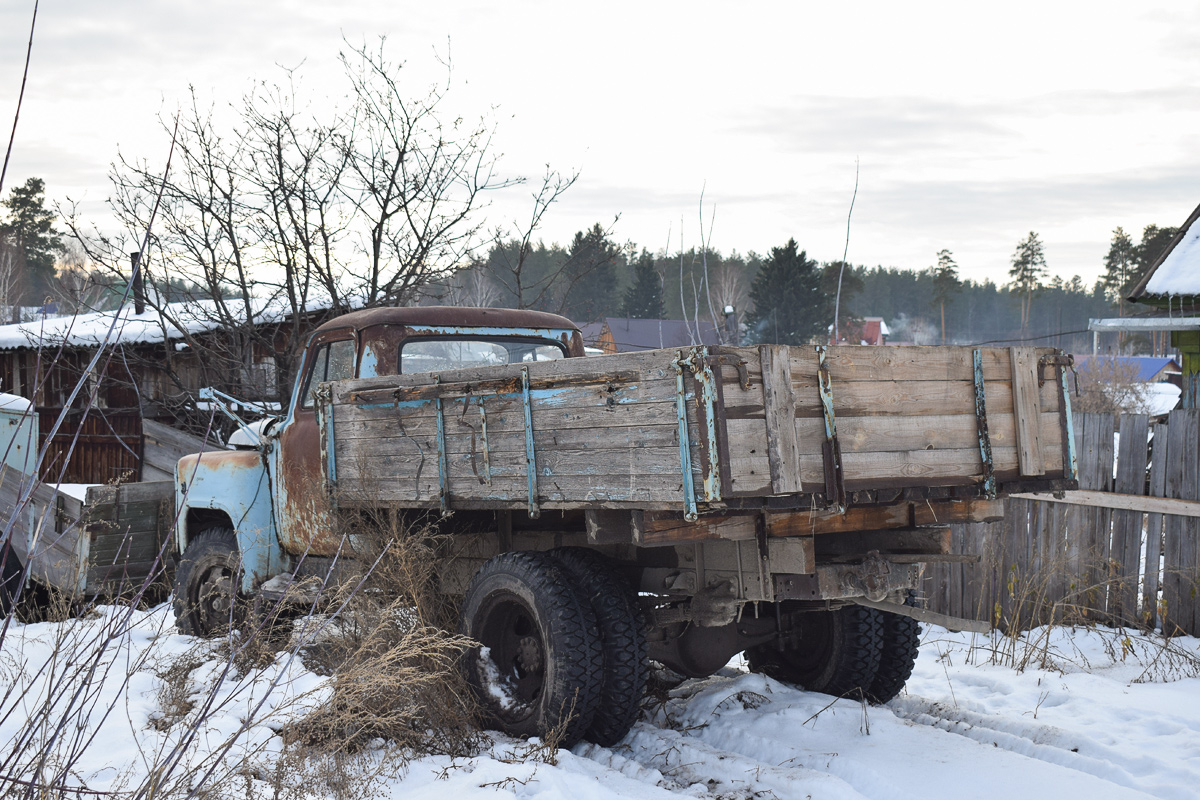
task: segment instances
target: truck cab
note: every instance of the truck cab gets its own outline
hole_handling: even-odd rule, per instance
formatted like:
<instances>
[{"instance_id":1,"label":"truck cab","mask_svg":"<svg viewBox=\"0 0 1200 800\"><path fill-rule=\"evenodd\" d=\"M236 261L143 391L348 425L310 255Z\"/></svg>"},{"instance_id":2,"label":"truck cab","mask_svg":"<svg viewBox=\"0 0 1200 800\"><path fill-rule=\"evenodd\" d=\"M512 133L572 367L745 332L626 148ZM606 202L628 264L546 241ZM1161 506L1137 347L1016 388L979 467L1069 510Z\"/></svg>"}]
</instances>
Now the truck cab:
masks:
<instances>
[{"instance_id":1,"label":"truck cab","mask_svg":"<svg viewBox=\"0 0 1200 800\"><path fill-rule=\"evenodd\" d=\"M578 357L584 354L582 335L575 325L562 316L529 310L446 307L383 307L348 313L321 324L309 337L286 414L258 424L242 438L254 447L185 456L178 464L176 479L176 544L184 557L203 533L205 541L233 542L240 560L240 591L249 594L274 575L291 571L301 558L323 559L334 555L340 544L328 517L329 455L321 452L317 397L324 384L338 380ZM213 586L235 579L239 571L228 567L233 559L230 555L209 559ZM191 627L198 633L207 626L197 618Z\"/></svg>"}]
</instances>

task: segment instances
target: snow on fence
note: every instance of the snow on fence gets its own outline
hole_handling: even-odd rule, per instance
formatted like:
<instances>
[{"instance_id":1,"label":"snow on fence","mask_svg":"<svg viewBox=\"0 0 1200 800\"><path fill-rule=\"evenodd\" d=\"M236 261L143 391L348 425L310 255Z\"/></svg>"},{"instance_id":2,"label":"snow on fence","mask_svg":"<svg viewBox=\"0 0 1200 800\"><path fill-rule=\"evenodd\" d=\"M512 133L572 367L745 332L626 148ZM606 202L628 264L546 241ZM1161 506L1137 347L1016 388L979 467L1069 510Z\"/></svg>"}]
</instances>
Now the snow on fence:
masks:
<instances>
[{"instance_id":1,"label":"snow on fence","mask_svg":"<svg viewBox=\"0 0 1200 800\"><path fill-rule=\"evenodd\" d=\"M1145 415L1082 414L1074 417L1081 490L1060 496L1028 494L1007 498L1005 520L994 523L974 523L951 526L955 554L979 554L980 560L933 564L926 568L925 592L930 610L990 622L996 627L1022 629L1065 619L1083 619L1161 628L1167 633L1200 634L1200 478L1200 410L1171 411L1166 423L1154 423Z\"/></svg>"}]
</instances>

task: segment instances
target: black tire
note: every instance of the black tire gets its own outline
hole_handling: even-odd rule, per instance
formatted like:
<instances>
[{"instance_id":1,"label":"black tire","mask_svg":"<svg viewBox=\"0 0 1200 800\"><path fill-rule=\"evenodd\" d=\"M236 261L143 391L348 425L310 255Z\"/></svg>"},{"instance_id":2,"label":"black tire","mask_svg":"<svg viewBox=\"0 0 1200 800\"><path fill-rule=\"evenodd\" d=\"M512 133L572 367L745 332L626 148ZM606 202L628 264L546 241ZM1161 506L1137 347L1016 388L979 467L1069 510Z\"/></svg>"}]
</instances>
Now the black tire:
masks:
<instances>
[{"instance_id":1,"label":"black tire","mask_svg":"<svg viewBox=\"0 0 1200 800\"><path fill-rule=\"evenodd\" d=\"M887 612L879 612L882 619L882 647L879 668L868 692L869 699L876 703L886 703L898 695L911 675L918 655L920 638L919 624L915 619ZM910 591L904 605L916 606L914 593Z\"/></svg>"},{"instance_id":2,"label":"black tire","mask_svg":"<svg viewBox=\"0 0 1200 800\"><path fill-rule=\"evenodd\" d=\"M573 582L584 598L590 602L597 621L603 653L603 675L597 712L584 737L590 741L605 747L615 745L624 737L638 718L649 672L645 634L645 618L636 597L608 560L597 552L581 548L560 548L551 553Z\"/></svg>"},{"instance_id":3,"label":"black tire","mask_svg":"<svg viewBox=\"0 0 1200 800\"><path fill-rule=\"evenodd\" d=\"M562 568L547 553L513 552L500 555L486 562L473 578L465 594L460 619L460 632L487 648L487 659L479 647L467 653L464 664L466 677L483 708L487 724L516 737L558 735L560 746L569 747L578 742L591 726L600 697L603 665L599 634L590 604L581 597Z\"/></svg>"},{"instance_id":4,"label":"black tire","mask_svg":"<svg viewBox=\"0 0 1200 800\"><path fill-rule=\"evenodd\" d=\"M21 583L24 570L15 551L11 546L0 545L0 561L2 561L2 572L0 572L0 618L6 617L16 609L21 593Z\"/></svg>"},{"instance_id":5,"label":"black tire","mask_svg":"<svg viewBox=\"0 0 1200 800\"><path fill-rule=\"evenodd\" d=\"M208 637L227 631L241 622L245 612L245 599L240 590L242 572L240 555L234 530L224 527L214 527L202 531L189 542L181 560L175 577L173 605L178 628L185 634Z\"/></svg>"},{"instance_id":6,"label":"black tire","mask_svg":"<svg viewBox=\"0 0 1200 800\"><path fill-rule=\"evenodd\" d=\"M785 682L798 684L809 690L841 697L865 698L877 675L882 650L883 630L881 615L872 609L861 606L847 606L834 611L802 613L797 618L801 635L796 647L781 652L773 642L748 649L745 653L751 669Z\"/></svg>"}]
</instances>

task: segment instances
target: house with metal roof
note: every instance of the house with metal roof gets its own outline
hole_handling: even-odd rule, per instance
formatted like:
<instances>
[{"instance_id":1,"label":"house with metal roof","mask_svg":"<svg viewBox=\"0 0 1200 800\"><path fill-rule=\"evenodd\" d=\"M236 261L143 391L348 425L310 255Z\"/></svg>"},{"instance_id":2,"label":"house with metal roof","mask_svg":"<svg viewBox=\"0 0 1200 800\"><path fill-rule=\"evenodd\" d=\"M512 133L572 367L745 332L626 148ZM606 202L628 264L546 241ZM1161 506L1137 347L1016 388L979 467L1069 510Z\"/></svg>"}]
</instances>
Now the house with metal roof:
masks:
<instances>
[{"instance_id":1,"label":"house with metal roof","mask_svg":"<svg viewBox=\"0 0 1200 800\"><path fill-rule=\"evenodd\" d=\"M697 321L624 318L607 317L599 321L581 326L585 346L609 354L698 345L717 345L722 343L721 330L711 322Z\"/></svg>"},{"instance_id":2,"label":"house with metal roof","mask_svg":"<svg viewBox=\"0 0 1200 800\"><path fill-rule=\"evenodd\" d=\"M1088 328L1094 332L1111 331L1139 332L1169 331L1171 345L1179 351L1181 360L1182 408L1197 408L1200 397L1200 206L1196 207L1162 253L1131 292L1128 299L1146 309L1149 313L1141 316L1091 320Z\"/></svg>"}]
</instances>

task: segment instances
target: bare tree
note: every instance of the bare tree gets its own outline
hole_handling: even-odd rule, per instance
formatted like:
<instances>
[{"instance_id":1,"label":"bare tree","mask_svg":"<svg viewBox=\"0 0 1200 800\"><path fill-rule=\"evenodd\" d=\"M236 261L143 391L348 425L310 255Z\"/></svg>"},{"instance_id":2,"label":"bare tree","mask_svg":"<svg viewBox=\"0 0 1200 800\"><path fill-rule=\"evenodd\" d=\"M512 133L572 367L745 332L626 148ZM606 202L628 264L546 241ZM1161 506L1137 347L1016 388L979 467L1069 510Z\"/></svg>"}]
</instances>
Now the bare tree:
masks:
<instances>
[{"instance_id":1,"label":"bare tree","mask_svg":"<svg viewBox=\"0 0 1200 800\"><path fill-rule=\"evenodd\" d=\"M561 291L564 298L566 293L560 284L570 265L569 259L550 270L534 270L530 268L530 261L535 249L535 236L547 211L577 180L580 173L576 171L567 176L547 165L540 186L532 195L533 202L528 220L523 224L514 222L511 228L497 228L492 235L491 273L503 291L511 297L516 308L544 308L554 294Z\"/></svg>"},{"instance_id":2,"label":"bare tree","mask_svg":"<svg viewBox=\"0 0 1200 800\"><path fill-rule=\"evenodd\" d=\"M446 292L442 299L449 305L471 307L488 307L494 305L499 299L501 293L486 270L483 264L476 264L456 273L448 280Z\"/></svg>"},{"instance_id":3,"label":"bare tree","mask_svg":"<svg viewBox=\"0 0 1200 800\"><path fill-rule=\"evenodd\" d=\"M1078 412L1119 414L1126 413L1145 413L1148 396L1147 384L1138 381L1138 369L1133 361L1124 361L1109 357L1098 356L1088 360L1086 367L1078 371L1078 397L1072 399L1072 408Z\"/></svg>"},{"instance_id":4,"label":"bare tree","mask_svg":"<svg viewBox=\"0 0 1200 800\"><path fill-rule=\"evenodd\" d=\"M308 328L323 317L359 307L414 302L430 280L446 278L467 259L480 240L479 210L488 191L521 182L497 177L490 122L443 121L443 102L450 88L450 64L444 63L447 80L411 97L402 81L403 67L386 59L382 38L377 48L351 47L341 55L350 97L344 109L303 103L295 73L276 84L260 83L233 108L236 124L224 131L194 95L180 122L178 164L168 181L154 237L140 264L149 286L144 302L170 336L184 339L186 354L165 346L156 366L184 404L196 385L212 385L237 394L256 385L273 387L277 401L286 402ZM115 191L109 203L125 231L143 231L160 171L121 154L109 174ZM130 238L94 236L71 212L66 214L70 230L90 258L116 280L129 272ZM275 379L263 380L264 366L274 366Z\"/></svg>"}]
</instances>

